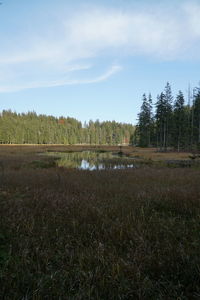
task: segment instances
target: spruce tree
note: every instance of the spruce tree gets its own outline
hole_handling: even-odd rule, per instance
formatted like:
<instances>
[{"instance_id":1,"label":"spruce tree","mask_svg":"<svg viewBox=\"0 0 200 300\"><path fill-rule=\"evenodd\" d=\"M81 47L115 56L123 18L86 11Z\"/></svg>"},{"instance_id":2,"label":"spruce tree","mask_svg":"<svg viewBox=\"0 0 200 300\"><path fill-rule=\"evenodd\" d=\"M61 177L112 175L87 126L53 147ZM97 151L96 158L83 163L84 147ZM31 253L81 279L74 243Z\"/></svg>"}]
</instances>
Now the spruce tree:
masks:
<instances>
[{"instance_id":1,"label":"spruce tree","mask_svg":"<svg viewBox=\"0 0 200 300\"><path fill-rule=\"evenodd\" d=\"M165 150L166 151L168 147L172 144L172 129L173 131L172 122L172 114L173 110L172 107L172 103L173 99L170 85L168 82L167 84L164 91L158 96L156 106L156 113L155 118L156 122L157 140L157 146L159 146L161 150Z\"/></svg>"},{"instance_id":2,"label":"spruce tree","mask_svg":"<svg viewBox=\"0 0 200 300\"><path fill-rule=\"evenodd\" d=\"M173 138L173 144L175 148L179 151L185 147L186 146L187 138L187 119L188 119L187 115L187 111L185 106L184 105L185 100L184 99L183 93L180 91L179 91L174 104L173 123L173 130L172 134Z\"/></svg>"},{"instance_id":3,"label":"spruce tree","mask_svg":"<svg viewBox=\"0 0 200 300\"><path fill-rule=\"evenodd\" d=\"M194 112L194 141L196 145L200 148L200 89L198 88L195 89L194 100L193 108Z\"/></svg>"},{"instance_id":4,"label":"spruce tree","mask_svg":"<svg viewBox=\"0 0 200 300\"><path fill-rule=\"evenodd\" d=\"M139 146L143 147L147 147L151 145L151 141L152 123L152 101L151 96L150 94L147 100L146 94L143 94L142 104L140 112L138 115L138 120L137 131L139 138Z\"/></svg>"},{"instance_id":5,"label":"spruce tree","mask_svg":"<svg viewBox=\"0 0 200 300\"><path fill-rule=\"evenodd\" d=\"M157 148L160 148L160 150L163 150L165 146L165 133L166 129L165 104L165 97L163 92L157 97L156 108L155 120L156 126L156 142Z\"/></svg>"},{"instance_id":6,"label":"spruce tree","mask_svg":"<svg viewBox=\"0 0 200 300\"><path fill-rule=\"evenodd\" d=\"M167 147L171 145L172 139L172 129L173 131L172 121L173 115L172 117L173 107L173 98L170 84L167 82L164 93L165 98L164 96L165 114L165 141L164 146L166 151L167 149Z\"/></svg>"}]
</instances>

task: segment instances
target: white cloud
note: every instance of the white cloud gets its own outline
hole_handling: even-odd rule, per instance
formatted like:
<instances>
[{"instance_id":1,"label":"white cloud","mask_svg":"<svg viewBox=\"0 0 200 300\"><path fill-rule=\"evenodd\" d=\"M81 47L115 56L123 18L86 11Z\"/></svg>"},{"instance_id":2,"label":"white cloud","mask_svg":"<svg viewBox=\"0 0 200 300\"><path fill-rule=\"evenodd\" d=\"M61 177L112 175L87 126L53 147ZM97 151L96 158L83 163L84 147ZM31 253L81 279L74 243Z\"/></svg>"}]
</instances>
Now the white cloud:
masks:
<instances>
[{"instance_id":1,"label":"white cloud","mask_svg":"<svg viewBox=\"0 0 200 300\"><path fill-rule=\"evenodd\" d=\"M11 92L21 91L21 90L37 88L46 87L52 87L70 85L85 84L96 83L104 81L116 73L121 70L121 67L117 65L113 65L110 69L101 75L97 77L90 79L84 79L68 80L64 79L51 81L45 81L28 83L23 85L18 84L20 85L4 86L0 86L0 92L6 93Z\"/></svg>"},{"instance_id":2,"label":"white cloud","mask_svg":"<svg viewBox=\"0 0 200 300\"><path fill-rule=\"evenodd\" d=\"M0 65L1 73L6 75L1 77L0 92L21 90L23 89L73 84L84 84L98 82L107 79L121 69L117 66L113 66L108 72L99 77L93 75L93 79L91 78L92 70L95 70L95 63L93 67L86 62L93 58L109 57L127 55L132 56L143 55L164 60L174 60L182 58L186 59L190 58L191 52L196 60L199 55L198 51L200 42L200 5L196 2L185 2L184 6L179 5L179 11L167 11L162 7L153 9L149 12L142 10L122 11L115 9L99 8L81 11L74 13L67 20L61 19L59 24L55 24L54 32L48 32L41 34L33 33L34 38L22 39L19 38L17 45L13 45L12 50L6 52L0 51ZM75 75L79 78L82 73L86 72L91 68L90 79L73 79Z\"/></svg>"},{"instance_id":3,"label":"white cloud","mask_svg":"<svg viewBox=\"0 0 200 300\"><path fill-rule=\"evenodd\" d=\"M193 38L194 34L200 34L199 25L200 24L199 17L200 5L193 6L190 4L186 10L186 5L179 7L180 11L165 11L163 8L154 12L146 12L138 11L124 12L113 10L100 9L85 13L81 13L74 17L69 21L65 23L70 43L75 48L81 50L84 58L86 52L89 55L97 55L103 51L111 51L115 50L122 51L126 54L131 55L148 55L152 57L166 60L171 59L175 59L188 56L188 49L193 46L194 41Z\"/></svg>"},{"instance_id":4,"label":"white cloud","mask_svg":"<svg viewBox=\"0 0 200 300\"><path fill-rule=\"evenodd\" d=\"M188 33L190 34L190 38L194 38L199 39L200 37L200 4L199 4L196 2L187 2L189 3L185 3L185 6L184 4L183 8L185 11L187 18L189 32Z\"/></svg>"}]
</instances>

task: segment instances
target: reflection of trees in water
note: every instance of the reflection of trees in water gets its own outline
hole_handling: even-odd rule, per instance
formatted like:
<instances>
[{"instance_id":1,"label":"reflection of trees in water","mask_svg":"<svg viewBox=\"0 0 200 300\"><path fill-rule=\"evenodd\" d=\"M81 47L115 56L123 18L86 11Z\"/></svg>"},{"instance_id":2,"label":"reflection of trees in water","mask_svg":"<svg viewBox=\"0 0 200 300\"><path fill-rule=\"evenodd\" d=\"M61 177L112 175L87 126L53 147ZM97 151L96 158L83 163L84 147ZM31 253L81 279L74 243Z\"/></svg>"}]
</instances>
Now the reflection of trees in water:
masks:
<instances>
[{"instance_id":1,"label":"reflection of trees in water","mask_svg":"<svg viewBox=\"0 0 200 300\"><path fill-rule=\"evenodd\" d=\"M110 152L101 153L93 151L83 151L81 152L77 152L63 153L59 152L55 153L50 152L52 153L49 155L54 155L57 159L57 164L59 167L74 168L85 168L92 169L90 168L103 169L111 169L117 167L127 167L133 164L133 160L129 159L125 157L117 156L116 154L114 155ZM82 166L83 161L84 162L89 163L84 165L86 166Z\"/></svg>"},{"instance_id":2,"label":"reflection of trees in water","mask_svg":"<svg viewBox=\"0 0 200 300\"><path fill-rule=\"evenodd\" d=\"M98 165L102 162L100 161L108 159L112 157L112 153L104 153L94 152L84 151L82 152L66 153L62 153L58 162L58 166L62 166L66 167L77 168L81 167L81 165L82 161L86 161L88 162L90 167L94 166L98 168Z\"/></svg>"}]
</instances>

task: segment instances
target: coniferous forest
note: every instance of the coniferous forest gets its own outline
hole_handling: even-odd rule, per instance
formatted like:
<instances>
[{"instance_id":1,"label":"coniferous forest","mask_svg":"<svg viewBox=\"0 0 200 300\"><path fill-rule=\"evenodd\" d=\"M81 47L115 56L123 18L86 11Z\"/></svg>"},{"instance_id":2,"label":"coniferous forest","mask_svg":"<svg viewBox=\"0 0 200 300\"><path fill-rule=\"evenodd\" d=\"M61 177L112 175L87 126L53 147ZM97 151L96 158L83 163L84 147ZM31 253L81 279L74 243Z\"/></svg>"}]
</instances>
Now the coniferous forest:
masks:
<instances>
[{"instance_id":1,"label":"coniferous forest","mask_svg":"<svg viewBox=\"0 0 200 300\"><path fill-rule=\"evenodd\" d=\"M184 150L198 149L200 146L200 88L194 88L192 91L188 90L187 102L181 90L179 91L176 97L173 97L170 84L168 82L164 90L157 98L155 105L155 109L153 109L153 104L151 94L147 95L143 94L142 104L140 112L138 115L138 122L134 137L134 143L142 147L146 147L153 146L158 148L163 151L170 147L179 151Z\"/></svg>"},{"instance_id":2,"label":"coniferous forest","mask_svg":"<svg viewBox=\"0 0 200 300\"><path fill-rule=\"evenodd\" d=\"M138 122L135 127L131 124L121 123L114 121L108 121L100 122L99 120L86 122L82 126L82 123L74 118L62 116L58 118L53 116L42 115L38 115L34 112L22 113L17 113L10 110L3 110L0 114L0 144L66 144L70 145L74 144L107 145L130 144L142 147L156 147L162 151L166 151L169 147L179 151L186 150L199 149L200 145L200 88L196 88L188 91L187 101L182 91L179 91L175 97L172 95L171 86L167 83L163 92L158 95L154 105L151 94L147 95L143 94L141 109L138 115Z\"/></svg>"},{"instance_id":3,"label":"coniferous forest","mask_svg":"<svg viewBox=\"0 0 200 300\"><path fill-rule=\"evenodd\" d=\"M0 143L3 144L99 144L110 145L125 144L129 143L133 135L134 129L133 125L129 124L118 123L114 121L99 122L97 119L94 123L92 120L82 126L81 122L73 118L67 117L68 118L62 117L57 118L52 116L38 115L34 112L18 114L7 109L0 114Z\"/></svg>"}]
</instances>

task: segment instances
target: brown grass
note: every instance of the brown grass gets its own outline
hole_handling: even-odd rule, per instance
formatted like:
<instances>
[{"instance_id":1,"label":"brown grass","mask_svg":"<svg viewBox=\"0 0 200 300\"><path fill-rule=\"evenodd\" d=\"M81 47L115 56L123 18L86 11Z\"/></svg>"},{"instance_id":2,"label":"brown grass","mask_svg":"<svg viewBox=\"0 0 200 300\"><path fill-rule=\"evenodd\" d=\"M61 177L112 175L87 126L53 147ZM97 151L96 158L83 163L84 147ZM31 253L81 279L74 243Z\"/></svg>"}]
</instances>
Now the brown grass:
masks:
<instances>
[{"instance_id":1,"label":"brown grass","mask_svg":"<svg viewBox=\"0 0 200 300\"><path fill-rule=\"evenodd\" d=\"M0 173L1 184L0 189L0 287L0 299L147 299L200 299L200 238L199 234L200 206L200 173L198 169L164 168L145 167L135 170L82 171L59 168L50 164L48 168L33 168L30 163L35 159L37 153L55 147L57 151L67 148L62 146L22 147L0 147L0 159L3 166ZM53 162L44 157L44 162Z\"/></svg>"}]
</instances>

